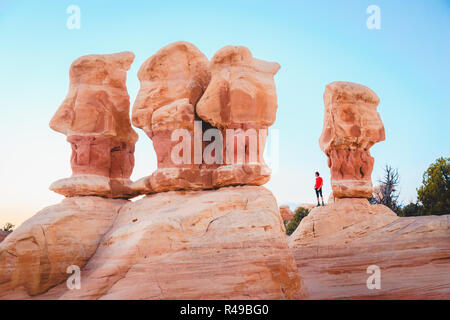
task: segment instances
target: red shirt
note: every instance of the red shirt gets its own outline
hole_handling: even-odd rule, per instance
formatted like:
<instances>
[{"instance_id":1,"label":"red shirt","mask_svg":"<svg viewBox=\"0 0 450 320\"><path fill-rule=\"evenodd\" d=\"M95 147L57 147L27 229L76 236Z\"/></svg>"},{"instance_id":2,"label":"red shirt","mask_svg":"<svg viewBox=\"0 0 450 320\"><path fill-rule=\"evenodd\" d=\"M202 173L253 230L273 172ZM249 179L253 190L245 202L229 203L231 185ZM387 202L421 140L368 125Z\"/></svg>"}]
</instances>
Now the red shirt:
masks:
<instances>
[{"instance_id":1,"label":"red shirt","mask_svg":"<svg viewBox=\"0 0 450 320\"><path fill-rule=\"evenodd\" d=\"M322 185L323 181L323 179L319 176L320 177L316 177L315 189L320 189Z\"/></svg>"}]
</instances>

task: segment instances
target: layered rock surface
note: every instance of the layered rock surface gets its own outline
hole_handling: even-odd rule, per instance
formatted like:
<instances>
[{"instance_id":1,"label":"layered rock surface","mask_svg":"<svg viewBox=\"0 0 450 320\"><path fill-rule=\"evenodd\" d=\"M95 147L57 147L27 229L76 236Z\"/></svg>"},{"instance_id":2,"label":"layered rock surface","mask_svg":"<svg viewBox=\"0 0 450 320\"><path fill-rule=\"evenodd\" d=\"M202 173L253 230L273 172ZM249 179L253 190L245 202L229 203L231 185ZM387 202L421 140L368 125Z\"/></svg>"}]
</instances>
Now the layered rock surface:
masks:
<instances>
[{"instance_id":1,"label":"layered rock surface","mask_svg":"<svg viewBox=\"0 0 450 320\"><path fill-rule=\"evenodd\" d=\"M211 188L211 176L193 179L195 177L200 177L200 166L203 161L195 161L193 148L194 136L195 107L210 81L210 74L208 68L208 59L197 47L187 42L175 42L164 47L144 62L139 71L138 75L141 85L138 95L134 104L132 117L134 125L144 130L148 136L152 139L158 161L157 171L143 181L147 187L145 193L149 194L155 192L186 189L197 190ZM178 150L177 157L185 161L179 162L174 160L175 155L174 150L179 143L180 138L186 139L187 149ZM200 128L200 154L202 133Z\"/></svg>"},{"instance_id":2,"label":"layered rock surface","mask_svg":"<svg viewBox=\"0 0 450 320\"><path fill-rule=\"evenodd\" d=\"M276 121L277 99L274 77L280 68L278 63L265 61L254 58L249 49L241 46L226 46L215 53L209 65L209 69L211 73L211 81L197 105L196 111L199 117L213 126L221 130L224 141L224 150L222 156L226 165L219 168L214 172L213 181L214 186L220 186L242 184L251 184L262 185L269 181L271 172L265 163L263 157L267 134L267 129ZM239 149L239 139L243 145Z\"/></svg>"},{"instance_id":3,"label":"layered rock surface","mask_svg":"<svg viewBox=\"0 0 450 320\"><path fill-rule=\"evenodd\" d=\"M136 195L130 188L131 183L130 178L134 165L134 147L138 137L132 128L129 117L129 97L126 86L126 73L134 59L134 54L130 52L121 53L83 56L74 61L70 68L70 81L69 92L50 122L50 128L65 135L72 148L71 165L73 173L72 177L59 180L52 184L50 189L65 196L79 196L92 195L116 198L126 198Z\"/></svg>"},{"instance_id":4,"label":"layered rock surface","mask_svg":"<svg viewBox=\"0 0 450 320\"><path fill-rule=\"evenodd\" d=\"M0 245L0 299L20 299L39 294L60 283L66 279L68 275L66 271L71 264L82 268L97 249L103 235L112 225L120 208L128 201L116 199L105 199L98 197L73 197L65 199L59 204L45 208L14 230Z\"/></svg>"},{"instance_id":5,"label":"layered rock surface","mask_svg":"<svg viewBox=\"0 0 450 320\"><path fill-rule=\"evenodd\" d=\"M210 63L209 68L212 76L211 81L205 93L201 98L197 107L197 113L202 119L219 128L234 128L238 127L267 128L275 122L277 107L277 99L275 85L273 77L281 67L278 63L255 59L248 48L240 46L226 46L215 53Z\"/></svg>"},{"instance_id":6,"label":"layered rock surface","mask_svg":"<svg viewBox=\"0 0 450 320\"><path fill-rule=\"evenodd\" d=\"M21 226L0 247L0 285L2 298L18 298L57 299L284 299L303 298L306 293L296 269L295 262L287 244L284 227L273 195L262 187L245 186L224 188L213 191L168 192L151 195L135 202L112 200L91 197L67 199L59 205L47 208ZM43 294L34 296L65 280L67 266L74 264L81 266L81 290L68 290L64 282ZM88 228L82 233L75 231L80 228Z\"/></svg>"},{"instance_id":7,"label":"layered rock surface","mask_svg":"<svg viewBox=\"0 0 450 320\"><path fill-rule=\"evenodd\" d=\"M315 208L302 220L297 229L289 238L288 242L293 251L299 271L302 275L310 299L448 299L450 295L450 284L448 277L450 270L450 216L398 217L384 205L370 205L366 199L340 199L335 203L328 206ZM377 265L381 271L381 289L368 290L366 282L371 274L366 272L370 265Z\"/></svg>"},{"instance_id":8,"label":"layered rock surface","mask_svg":"<svg viewBox=\"0 0 450 320\"><path fill-rule=\"evenodd\" d=\"M351 197L369 198L372 194L372 186L371 175L373 168L374 160L371 156L369 150L375 143L385 140L384 126L376 109L379 103L379 98L372 90L360 84L338 81L326 86L323 99L325 107L323 131L319 140L320 147L327 156L331 174L331 182L333 194L337 198Z\"/></svg>"},{"instance_id":9,"label":"layered rock surface","mask_svg":"<svg viewBox=\"0 0 450 320\"><path fill-rule=\"evenodd\" d=\"M286 205L287 206L281 206L279 207L281 218L282 216L283 221L289 221L293 218L294 214L290 209L290 207Z\"/></svg>"}]
</instances>

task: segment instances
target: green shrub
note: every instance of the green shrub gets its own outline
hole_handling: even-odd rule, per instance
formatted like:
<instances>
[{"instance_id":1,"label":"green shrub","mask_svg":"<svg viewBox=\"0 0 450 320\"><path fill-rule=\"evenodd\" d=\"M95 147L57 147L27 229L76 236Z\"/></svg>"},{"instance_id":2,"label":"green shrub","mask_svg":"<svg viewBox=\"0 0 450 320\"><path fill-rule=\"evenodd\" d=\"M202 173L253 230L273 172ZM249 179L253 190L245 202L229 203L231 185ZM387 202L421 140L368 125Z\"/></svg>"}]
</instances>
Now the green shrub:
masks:
<instances>
[{"instance_id":1,"label":"green shrub","mask_svg":"<svg viewBox=\"0 0 450 320\"><path fill-rule=\"evenodd\" d=\"M423 179L422 186L417 191L418 196L417 197L422 205L419 209L421 215L437 215L450 214L450 158L440 157L434 163L430 165L423 175Z\"/></svg>"},{"instance_id":2,"label":"green shrub","mask_svg":"<svg viewBox=\"0 0 450 320\"><path fill-rule=\"evenodd\" d=\"M299 224L302 219L307 216L310 210L303 207L300 207L296 209L294 216L289 222L286 227L286 231L287 235L290 235L295 231Z\"/></svg>"},{"instance_id":3,"label":"green shrub","mask_svg":"<svg viewBox=\"0 0 450 320\"><path fill-rule=\"evenodd\" d=\"M399 216L404 217L413 216L417 216L422 215L422 207L420 204L411 202L411 203L408 204L404 206L398 207L397 214Z\"/></svg>"}]
</instances>

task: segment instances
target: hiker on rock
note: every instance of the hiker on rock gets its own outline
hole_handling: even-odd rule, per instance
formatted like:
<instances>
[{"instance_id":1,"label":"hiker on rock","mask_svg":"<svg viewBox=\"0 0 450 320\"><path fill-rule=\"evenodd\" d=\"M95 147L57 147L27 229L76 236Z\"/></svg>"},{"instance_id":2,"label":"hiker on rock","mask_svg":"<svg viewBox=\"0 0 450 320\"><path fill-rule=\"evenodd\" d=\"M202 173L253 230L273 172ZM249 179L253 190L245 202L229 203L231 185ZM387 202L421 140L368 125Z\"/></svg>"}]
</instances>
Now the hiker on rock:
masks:
<instances>
[{"instance_id":1,"label":"hiker on rock","mask_svg":"<svg viewBox=\"0 0 450 320\"><path fill-rule=\"evenodd\" d=\"M320 176L319 172L317 172L315 173L316 179L315 186L314 186L317 198L317 202L318 202L317 206L320 206L319 198L319 194L320 195L322 202L322 206L324 206L323 196L322 192L323 180Z\"/></svg>"}]
</instances>

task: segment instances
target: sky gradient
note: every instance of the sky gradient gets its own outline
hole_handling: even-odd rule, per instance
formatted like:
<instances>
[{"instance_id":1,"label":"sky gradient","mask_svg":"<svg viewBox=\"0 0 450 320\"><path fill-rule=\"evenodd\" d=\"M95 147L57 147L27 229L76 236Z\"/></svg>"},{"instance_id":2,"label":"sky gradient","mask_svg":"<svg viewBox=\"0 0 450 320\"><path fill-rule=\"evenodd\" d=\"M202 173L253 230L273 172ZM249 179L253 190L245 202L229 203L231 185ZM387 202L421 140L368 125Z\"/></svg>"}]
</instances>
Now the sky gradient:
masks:
<instances>
[{"instance_id":1,"label":"sky gradient","mask_svg":"<svg viewBox=\"0 0 450 320\"><path fill-rule=\"evenodd\" d=\"M375 163L372 179L374 183L380 178L385 163L399 169L401 199L404 203L414 200L425 169L439 156L449 156L450 146L449 122L450 116L450 1L364 1L360 0L332 1L121 1L0 1L0 130L3 145L0 160L1 195L0 210L0 226L9 221L17 225L46 206L58 203L63 198L47 189L54 180L70 176L70 147L64 136L51 130L47 124L68 92L68 72L71 62L80 56L95 53L110 53L127 50L137 55L128 75L127 84L132 106L139 88L137 72L141 64L163 46L178 40L190 41L210 58L225 45L243 45L249 48L256 58L278 62L282 67L275 77L279 107L274 128L279 131L280 146L279 167L266 187L272 191L281 205L316 201L313 188L315 171L320 171L324 179L324 197L328 197L330 190L329 171L325 156L317 144L322 130L324 105L322 97L325 85L337 80L361 83L376 91L381 101L378 110L386 128L386 141L376 144L371 150ZM151 141L136 127L140 137L135 149L136 164L132 177L133 181L156 170L156 158ZM374 3L381 9L381 30L368 30L366 8ZM72 4L81 8L81 29L68 30L66 8Z\"/></svg>"}]
</instances>

